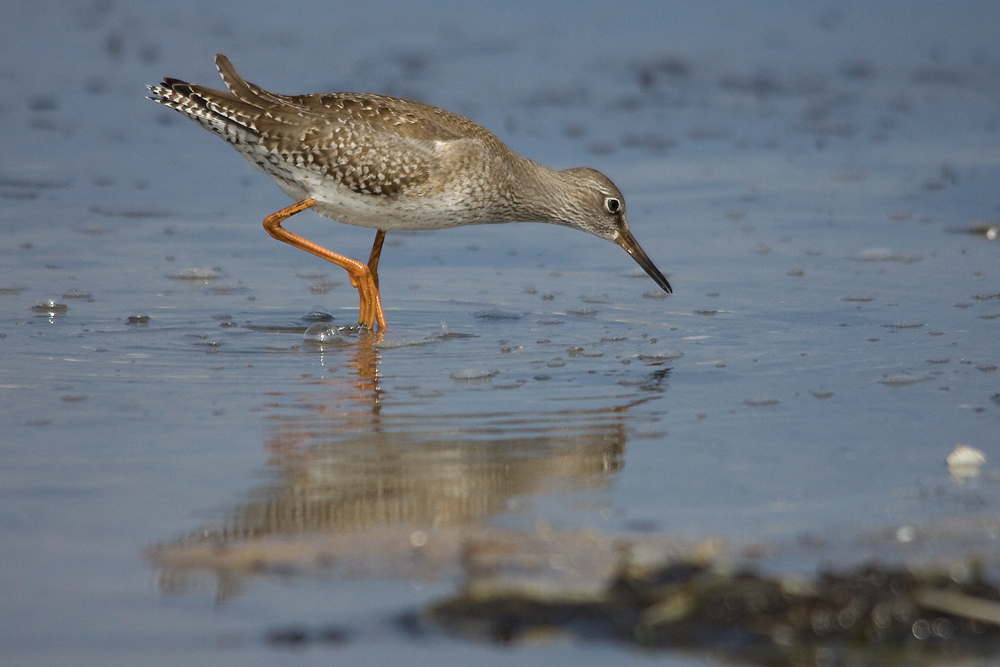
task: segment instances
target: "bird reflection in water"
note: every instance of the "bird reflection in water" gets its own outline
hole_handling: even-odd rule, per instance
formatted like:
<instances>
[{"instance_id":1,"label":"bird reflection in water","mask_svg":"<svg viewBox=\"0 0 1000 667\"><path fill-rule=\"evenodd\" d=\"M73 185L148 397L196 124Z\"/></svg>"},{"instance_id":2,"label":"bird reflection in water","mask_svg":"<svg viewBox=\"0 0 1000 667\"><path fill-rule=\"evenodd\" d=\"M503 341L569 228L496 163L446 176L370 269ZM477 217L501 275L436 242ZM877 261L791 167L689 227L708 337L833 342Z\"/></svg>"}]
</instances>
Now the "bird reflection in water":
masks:
<instances>
[{"instance_id":1,"label":"bird reflection in water","mask_svg":"<svg viewBox=\"0 0 1000 667\"><path fill-rule=\"evenodd\" d=\"M378 370L380 332L363 331L337 354L347 359L346 367L321 378L304 378L304 392L270 394L264 446L270 455L267 482L251 491L244 501L231 508L222 524L178 541L152 548L148 554L161 571L161 585L165 591L186 590L193 576L217 575L217 595L220 601L238 593L247 578L270 571L294 570L329 576L336 573L416 576L414 569L435 577L458 564L463 535L487 530L492 517L528 505L536 494L600 490L623 465L630 408L662 395L668 367L649 373L647 381L616 397L587 402L600 405L587 409L531 410L477 414L429 414L425 411L384 410Z\"/></svg>"}]
</instances>

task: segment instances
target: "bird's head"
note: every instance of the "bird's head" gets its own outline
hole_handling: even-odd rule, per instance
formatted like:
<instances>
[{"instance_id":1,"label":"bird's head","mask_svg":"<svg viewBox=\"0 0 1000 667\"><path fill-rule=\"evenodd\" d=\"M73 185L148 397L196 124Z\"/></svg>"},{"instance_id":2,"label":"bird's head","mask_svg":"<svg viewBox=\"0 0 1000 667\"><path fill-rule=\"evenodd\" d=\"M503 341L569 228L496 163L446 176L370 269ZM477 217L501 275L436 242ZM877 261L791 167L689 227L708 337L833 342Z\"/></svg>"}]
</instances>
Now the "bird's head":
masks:
<instances>
[{"instance_id":1,"label":"bird's head","mask_svg":"<svg viewBox=\"0 0 1000 667\"><path fill-rule=\"evenodd\" d=\"M667 294L673 291L668 281L647 256L629 230L627 221L625 200L620 191L610 179L598 171L588 168L574 168L558 172L564 186L559 193L555 193L554 222L590 233L620 245Z\"/></svg>"}]
</instances>

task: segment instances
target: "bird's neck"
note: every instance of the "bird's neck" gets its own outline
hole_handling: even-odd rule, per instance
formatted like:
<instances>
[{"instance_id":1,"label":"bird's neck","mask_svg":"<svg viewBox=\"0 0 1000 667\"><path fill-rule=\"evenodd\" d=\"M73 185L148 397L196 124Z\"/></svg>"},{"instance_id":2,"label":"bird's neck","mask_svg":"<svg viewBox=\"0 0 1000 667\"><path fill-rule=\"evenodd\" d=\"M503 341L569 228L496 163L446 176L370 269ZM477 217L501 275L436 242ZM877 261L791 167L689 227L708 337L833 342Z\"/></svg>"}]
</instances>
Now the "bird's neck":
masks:
<instances>
[{"instance_id":1,"label":"bird's neck","mask_svg":"<svg viewBox=\"0 0 1000 667\"><path fill-rule=\"evenodd\" d=\"M519 162L511 175L511 185L512 199L515 204L514 218L523 221L527 220L559 224L567 224L567 203L572 201L575 183L571 175L566 172L557 171L525 158L520 158Z\"/></svg>"}]
</instances>

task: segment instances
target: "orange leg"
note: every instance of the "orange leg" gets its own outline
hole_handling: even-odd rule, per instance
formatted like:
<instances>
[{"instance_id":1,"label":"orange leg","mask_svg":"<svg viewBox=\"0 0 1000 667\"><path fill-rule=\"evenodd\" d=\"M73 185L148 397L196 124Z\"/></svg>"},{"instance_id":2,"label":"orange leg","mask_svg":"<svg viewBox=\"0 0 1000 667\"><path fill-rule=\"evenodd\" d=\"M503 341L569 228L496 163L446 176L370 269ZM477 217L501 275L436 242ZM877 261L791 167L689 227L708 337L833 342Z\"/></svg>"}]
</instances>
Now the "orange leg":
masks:
<instances>
[{"instance_id":1,"label":"orange leg","mask_svg":"<svg viewBox=\"0 0 1000 667\"><path fill-rule=\"evenodd\" d=\"M377 283L376 273L365 264L333 252L315 243L282 228L281 223L291 216L315 205L315 199L309 197L266 217L263 222L264 228L273 238L320 257L345 269L349 274L351 285L358 289L360 298L359 317L359 325L374 329L376 320L380 329L384 329L386 324ZM373 248L376 268L378 258Z\"/></svg>"}]
</instances>

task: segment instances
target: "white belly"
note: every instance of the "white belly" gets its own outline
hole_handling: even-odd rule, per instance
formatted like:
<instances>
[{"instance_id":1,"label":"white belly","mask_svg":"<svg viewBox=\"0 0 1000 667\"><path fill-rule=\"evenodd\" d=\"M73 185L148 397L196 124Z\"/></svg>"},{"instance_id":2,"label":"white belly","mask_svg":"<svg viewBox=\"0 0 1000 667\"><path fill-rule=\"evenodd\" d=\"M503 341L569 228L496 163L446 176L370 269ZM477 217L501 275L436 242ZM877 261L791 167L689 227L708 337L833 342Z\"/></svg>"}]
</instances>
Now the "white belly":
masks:
<instances>
[{"instance_id":1,"label":"white belly","mask_svg":"<svg viewBox=\"0 0 1000 667\"><path fill-rule=\"evenodd\" d=\"M259 156L244 155L253 165L273 178L278 186L296 202L311 196L317 201L314 210L324 216L345 224L368 228L391 230L424 230L448 228L471 224L489 223L494 221L484 217L481 210L471 210L461 192L445 192L435 195L408 196L401 194L394 197L358 193L311 169L298 167L285 162L280 165L259 163Z\"/></svg>"}]
</instances>

